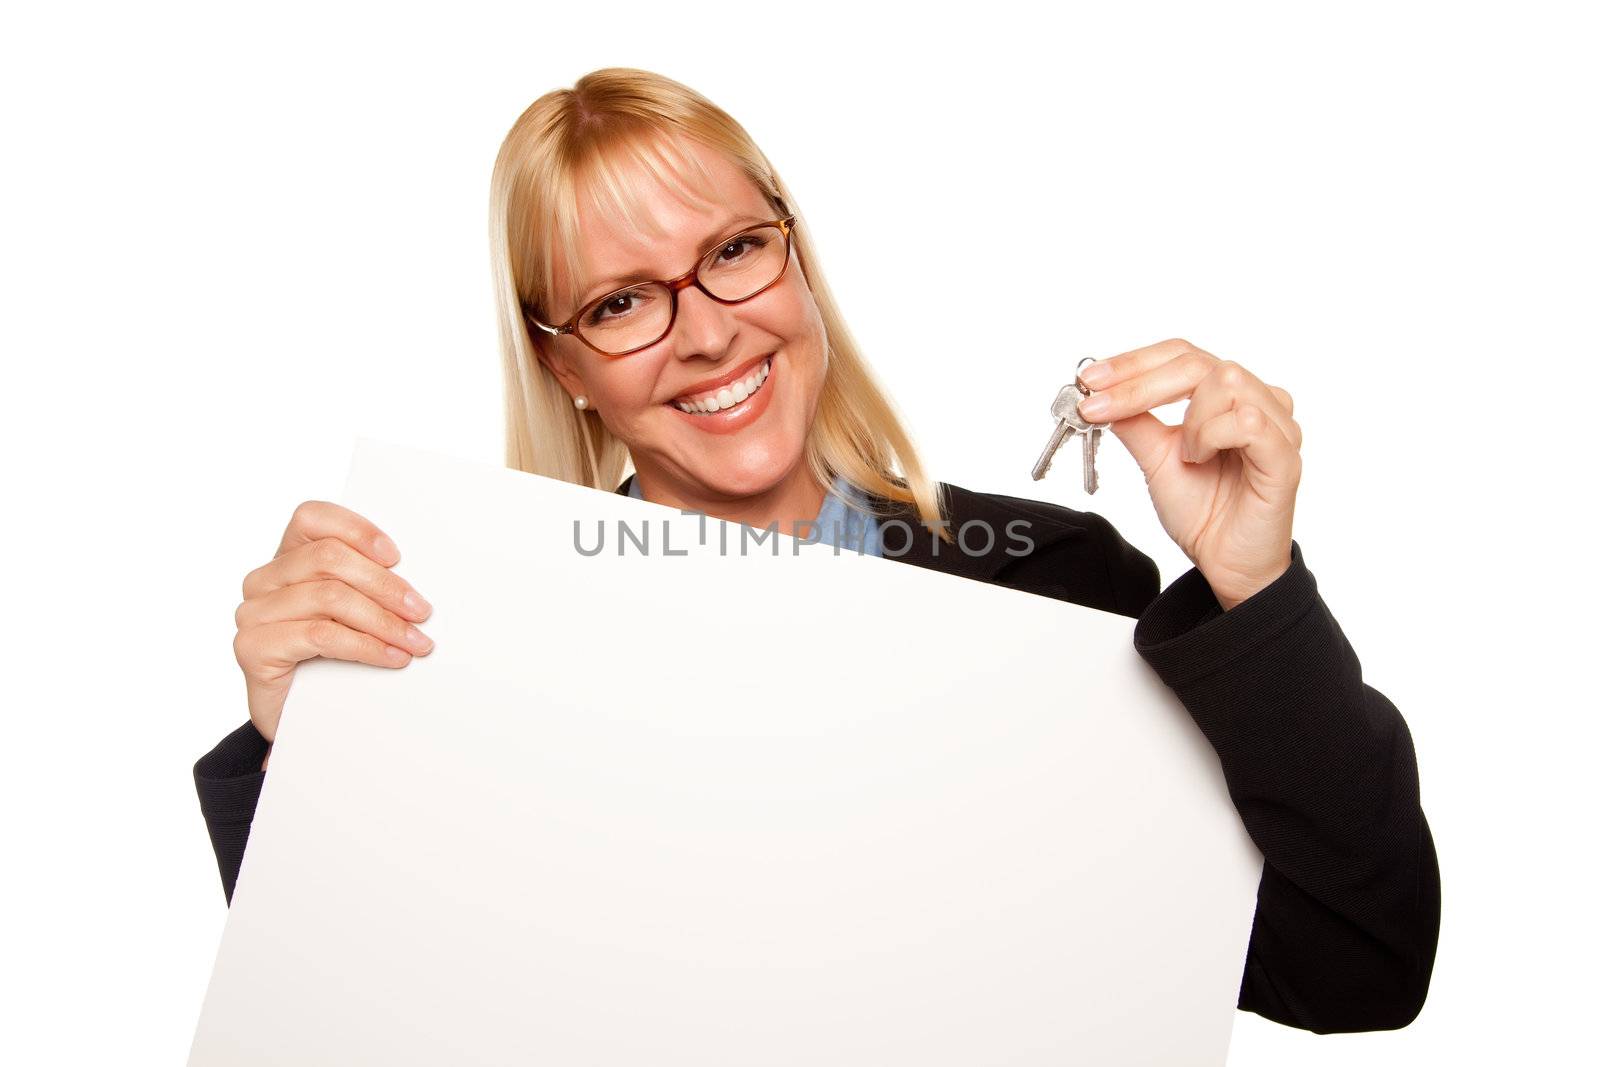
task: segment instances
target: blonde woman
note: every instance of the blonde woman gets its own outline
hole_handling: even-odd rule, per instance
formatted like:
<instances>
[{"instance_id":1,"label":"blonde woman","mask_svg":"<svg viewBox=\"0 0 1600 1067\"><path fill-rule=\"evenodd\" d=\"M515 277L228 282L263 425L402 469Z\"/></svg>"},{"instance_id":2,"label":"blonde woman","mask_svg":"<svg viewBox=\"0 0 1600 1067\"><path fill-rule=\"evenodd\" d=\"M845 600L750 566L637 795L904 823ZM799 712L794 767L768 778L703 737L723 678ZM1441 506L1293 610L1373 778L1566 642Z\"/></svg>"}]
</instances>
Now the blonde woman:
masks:
<instances>
[{"instance_id":1,"label":"blonde woman","mask_svg":"<svg viewBox=\"0 0 1600 1067\"><path fill-rule=\"evenodd\" d=\"M1081 412L1111 428L1140 464L1163 526L1195 566L1161 592L1155 565L1096 514L933 482L851 336L825 282L798 201L737 121L688 87L646 71L604 68L534 102L509 131L492 171L490 241L504 365L509 466L1138 618L1135 647L1181 699L1216 750L1240 818L1266 858L1238 1007L1317 1032L1389 1029L1409 1024L1427 996L1439 927L1439 877L1408 730L1393 704L1368 685L1291 537L1301 438L1288 392L1183 340L1168 340L1089 365L1082 376L1097 393ZM308 501L296 509L274 558L245 576L234 650L246 681L250 719L197 762L194 776L227 895L230 899L287 691L297 663L319 655L396 668L429 651L426 601L392 570L399 551L369 520L333 503ZM1149 409L1187 398L1182 425L1163 425Z\"/></svg>"}]
</instances>

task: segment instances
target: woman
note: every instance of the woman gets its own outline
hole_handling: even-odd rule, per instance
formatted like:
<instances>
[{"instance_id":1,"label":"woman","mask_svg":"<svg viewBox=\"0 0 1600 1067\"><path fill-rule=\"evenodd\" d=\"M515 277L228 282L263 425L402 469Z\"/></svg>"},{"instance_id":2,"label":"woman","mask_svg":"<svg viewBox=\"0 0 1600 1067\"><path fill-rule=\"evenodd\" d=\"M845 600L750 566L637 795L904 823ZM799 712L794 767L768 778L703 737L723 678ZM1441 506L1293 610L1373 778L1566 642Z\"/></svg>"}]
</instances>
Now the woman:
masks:
<instances>
[{"instance_id":1,"label":"woman","mask_svg":"<svg viewBox=\"0 0 1600 1067\"><path fill-rule=\"evenodd\" d=\"M491 238L507 389L508 463L516 468L799 536L839 540L826 518L855 513L860 527L845 537L866 552L1136 617L1135 646L1186 706L1217 751L1238 813L1266 859L1238 1006L1292 1026L1323 1032L1398 1028L1412 1021L1426 997L1438 934L1438 873L1408 732L1393 704L1362 682L1357 659L1319 597L1291 534L1301 444L1289 393L1182 340L1169 340L1090 365L1081 376L1096 393L1080 411L1111 428L1140 464L1163 526L1196 566L1161 593L1155 566L1095 514L932 482L859 354L825 285L796 201L741 126L692 90L649 72L606 68L533 103L506 137L492 175ZM398 549L366 518L327 502L298 507L274 559L246 575L234 649L247 683L250 719L195 765L196 782L229 901L287 691L297 662L319 655L397 667L432 647L413 624L431 609L393 570ZM972 522L1000 531L1022 521L1029 549L1003 537L962 537ZM1187 398L1182 426L1163 425L1149 409Z\"/></svg>"}]
</instances>

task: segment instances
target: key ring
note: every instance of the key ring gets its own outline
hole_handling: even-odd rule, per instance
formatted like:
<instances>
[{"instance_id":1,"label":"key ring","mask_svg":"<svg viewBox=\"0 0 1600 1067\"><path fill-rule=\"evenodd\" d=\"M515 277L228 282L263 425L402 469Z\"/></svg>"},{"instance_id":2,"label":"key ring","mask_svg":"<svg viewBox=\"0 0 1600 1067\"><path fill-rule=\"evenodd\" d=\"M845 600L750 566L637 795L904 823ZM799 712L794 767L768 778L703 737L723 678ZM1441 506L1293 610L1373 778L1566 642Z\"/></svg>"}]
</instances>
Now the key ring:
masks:
<instances>
[{"instance_id":1,"label":"key ring","mask_svg":"<svg viewBox=\"0 0 1600 1067\"><path fill-rule=\"evenodd\" d=\"M1078 374L1086 363L1098 362L1095 357L1084 357L1078 363L1075 369L1075 385L1086 397L1091 395L1091 390L1085 386Z\"/></svg>"}]
</instances>

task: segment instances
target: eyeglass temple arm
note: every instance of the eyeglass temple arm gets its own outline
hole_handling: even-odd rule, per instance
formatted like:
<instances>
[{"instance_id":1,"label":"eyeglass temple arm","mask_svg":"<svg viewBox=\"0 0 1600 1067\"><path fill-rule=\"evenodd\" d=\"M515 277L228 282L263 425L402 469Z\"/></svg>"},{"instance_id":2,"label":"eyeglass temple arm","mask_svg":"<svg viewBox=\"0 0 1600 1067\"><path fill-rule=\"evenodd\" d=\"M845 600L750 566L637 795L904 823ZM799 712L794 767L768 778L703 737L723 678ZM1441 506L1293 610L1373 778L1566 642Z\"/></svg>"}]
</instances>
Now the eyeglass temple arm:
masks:
<instances>
[{"instance_id":1,"label":"eyeglass temple arm","mask_svg":"<svg viewBox=\"0 0 1600 1067\"><path fill-rule=\"evenodd\" d=\"M538 319L527 304L523 304L522 308L525 319L531 324L544 333L554 336L569 332L568 327L557 327L548 325Z\"/></svg>"}]
</instances>

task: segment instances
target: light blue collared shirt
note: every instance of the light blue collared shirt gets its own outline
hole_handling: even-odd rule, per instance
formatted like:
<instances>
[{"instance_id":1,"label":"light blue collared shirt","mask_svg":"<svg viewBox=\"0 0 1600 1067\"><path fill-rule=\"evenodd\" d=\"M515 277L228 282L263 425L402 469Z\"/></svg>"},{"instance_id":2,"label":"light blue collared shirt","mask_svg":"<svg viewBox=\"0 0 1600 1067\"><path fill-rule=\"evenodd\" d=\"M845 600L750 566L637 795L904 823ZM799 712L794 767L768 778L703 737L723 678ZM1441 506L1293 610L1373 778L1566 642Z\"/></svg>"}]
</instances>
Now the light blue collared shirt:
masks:
<instances>
[{"instance_id":1,"label":"light blue collared shirt","mask_svg":"<svg viewBox=\"0 0 1600 1067\"><path fill-rule=\"evenodd\" d=\"M837 551L857 551L861 554L882 557L883 553L878 523L875 517L847 506L846 497L864 503L861 494L841 476L837 474L815 520L815 539L822 543L835 546ZM643 499L636 474L629 483L629 495L636 499Z\"/></svg>"}]
</instances>

